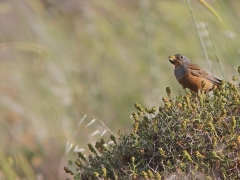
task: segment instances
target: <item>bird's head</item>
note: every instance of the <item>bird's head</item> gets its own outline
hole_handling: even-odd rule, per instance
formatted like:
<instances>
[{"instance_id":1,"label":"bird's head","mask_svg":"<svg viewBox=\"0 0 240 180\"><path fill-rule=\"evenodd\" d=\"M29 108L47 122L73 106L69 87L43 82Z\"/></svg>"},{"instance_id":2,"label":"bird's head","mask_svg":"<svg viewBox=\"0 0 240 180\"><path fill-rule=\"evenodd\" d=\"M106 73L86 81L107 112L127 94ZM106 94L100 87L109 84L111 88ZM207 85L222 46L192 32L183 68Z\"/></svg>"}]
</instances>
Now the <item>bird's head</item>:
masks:
<instances>
[{"instance_id":1,"label":"bird's head","mask_svg":"<svg viewBox=\"0 0 240 180\"><path fill-rule=\"evenodd\" d=\"M176 67L184 65L185 66L191 63L189 59L185 56L181 54L177 54L173 55L168 57L168 58L170 62L171 63L175 65L175 67Z\"/></svg>"}]
</instances>

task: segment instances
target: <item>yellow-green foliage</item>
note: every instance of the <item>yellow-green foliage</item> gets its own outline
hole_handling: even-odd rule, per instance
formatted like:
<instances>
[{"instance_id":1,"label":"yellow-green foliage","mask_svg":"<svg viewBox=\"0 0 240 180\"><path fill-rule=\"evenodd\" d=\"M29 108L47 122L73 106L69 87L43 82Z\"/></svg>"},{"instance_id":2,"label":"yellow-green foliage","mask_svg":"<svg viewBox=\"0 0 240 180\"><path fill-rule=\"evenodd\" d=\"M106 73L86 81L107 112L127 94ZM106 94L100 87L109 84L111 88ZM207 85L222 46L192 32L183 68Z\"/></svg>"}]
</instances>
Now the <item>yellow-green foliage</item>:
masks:
<instances>
[{"instance_id":1,"label":"yellow-green foliage","mask_svg":"<svg viewBox=\"0 0 240 180\"><path fill-rule=\"evenodd\" d=\"M75 179L92 179L96 178L111 179L163 179L174 175L181 178L187 178L192 179L196 178L211 179L237 179L239 176L240 157L239 159L240 139L240 83L222 82L219 88L215 90L211 94L197 95L194 93L189 93L175 97L171 97L171 90L167 88L168 98L163 98L164 105L159 107L159 112L157 113L155 108L144 108L136 102L135 106L138 112L132 114L135 120L132 133L124 135L120 134L117 141L113 135L111 138L114 142L98 153L90 146L94 156L90 155L86 162L80 155L79 161L81 165L73 175ZM96 144L98 148L104 144L106 140L102 140ZM65 168L66 172L72 174L68 168Z\"/></svg>"}]
</instances>

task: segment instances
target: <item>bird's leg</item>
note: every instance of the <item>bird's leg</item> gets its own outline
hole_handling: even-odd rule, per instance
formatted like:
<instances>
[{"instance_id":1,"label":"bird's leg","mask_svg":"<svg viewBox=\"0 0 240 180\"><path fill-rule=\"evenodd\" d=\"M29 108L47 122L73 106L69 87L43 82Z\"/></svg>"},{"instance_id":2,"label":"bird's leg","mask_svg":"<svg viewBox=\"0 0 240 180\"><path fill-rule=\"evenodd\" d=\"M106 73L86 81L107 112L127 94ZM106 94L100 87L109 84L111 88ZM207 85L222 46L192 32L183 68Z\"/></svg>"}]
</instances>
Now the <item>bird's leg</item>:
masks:
<instances>
[{"instance_id":1,"label":"bird's leg","mask_svg":"<svg viewBox=\"0 0 240 180\"><path fill-rule=\"evenodd\" d=\"M198 89L197 94L197 95L201 95L202 94L201 89Z\"/></svg>"},{"instance_id":2,"label":"bird's leg","mask_svg":"<svg viewBox=\"0 0 240 180\"><path fill-rule=\"evenodd\" d=\"M200 90L199 88L196 94L195 101L196 99L196 105L199 106L200 104L198 98L198 96L201 96L202 94L201 88Z\"/></svg>"}]
</instances>

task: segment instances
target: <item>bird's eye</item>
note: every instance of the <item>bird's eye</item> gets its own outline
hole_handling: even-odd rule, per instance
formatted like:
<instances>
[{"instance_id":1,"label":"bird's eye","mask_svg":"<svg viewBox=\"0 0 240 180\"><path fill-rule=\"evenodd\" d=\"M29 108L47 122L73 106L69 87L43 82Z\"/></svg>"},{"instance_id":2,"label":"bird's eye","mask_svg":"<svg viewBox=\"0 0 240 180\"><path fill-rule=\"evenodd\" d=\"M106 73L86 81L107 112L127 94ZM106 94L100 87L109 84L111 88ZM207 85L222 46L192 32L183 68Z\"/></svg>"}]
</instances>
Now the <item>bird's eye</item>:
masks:
<instances>
[{"instance_id":1,"label":"bird's eye","mask_svg":"<svg viewBox=\"0 0 240 180\"><path fill-rule=\"evenodd\" d=\"M181 59L183 59L183 56L180 56Z\"/></svg>"}]
</instances>

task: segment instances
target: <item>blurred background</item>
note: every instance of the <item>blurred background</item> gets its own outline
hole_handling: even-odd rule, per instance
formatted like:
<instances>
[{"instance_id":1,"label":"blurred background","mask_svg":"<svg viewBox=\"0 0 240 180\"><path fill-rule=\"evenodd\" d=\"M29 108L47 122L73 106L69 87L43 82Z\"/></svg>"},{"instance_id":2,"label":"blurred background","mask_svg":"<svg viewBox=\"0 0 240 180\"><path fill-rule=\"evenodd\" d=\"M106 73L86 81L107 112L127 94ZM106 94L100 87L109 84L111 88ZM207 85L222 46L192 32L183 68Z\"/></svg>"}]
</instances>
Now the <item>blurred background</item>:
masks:
<instances>
[{"instance_id":1,"label":"blurred background","mask_svg":"<svg viewBox=\"0 0 240 180\"><path fill-rule=\"evenodd\" d=\"M192 62L221 79L230 80L233 75L237 75L237 68L240 64L239 58L240 0L208 0L204 1L176 0L107 0L103 1L95 0L91 1L85 0L0 0L0 101L0 179L35 179L42 180L65 179L70 177L63 172L63 167L68 165L68 159L74 160L77 156L76 152L81 151L87 155L87 143L94 143L102 136L108 139L110 134L117 134L119 129L123 133L130 133L132 124L131 114L134 110L134 102L140 103L145 107L158 106L162 104L162 97L166 96L165 89L170 86L173 96L185 93L175 79L173 72L174 66L166 59L170 55L181 53L187 56Z\"/></svg>"}]
</instances>

